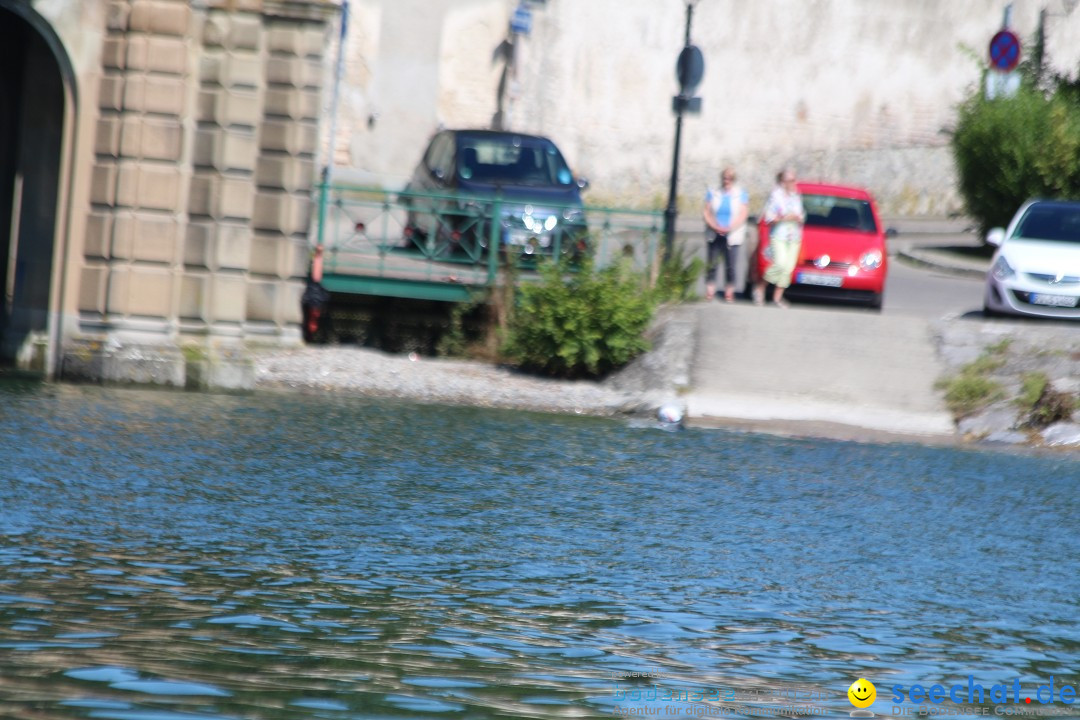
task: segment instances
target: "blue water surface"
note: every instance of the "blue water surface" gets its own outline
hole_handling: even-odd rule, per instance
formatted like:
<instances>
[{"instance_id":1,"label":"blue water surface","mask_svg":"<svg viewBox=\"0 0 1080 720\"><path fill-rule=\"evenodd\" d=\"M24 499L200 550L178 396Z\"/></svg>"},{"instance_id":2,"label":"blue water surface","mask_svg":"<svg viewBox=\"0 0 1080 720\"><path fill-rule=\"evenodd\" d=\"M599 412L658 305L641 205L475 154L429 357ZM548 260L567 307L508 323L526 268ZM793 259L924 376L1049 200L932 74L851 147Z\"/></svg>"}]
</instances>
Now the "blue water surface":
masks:
<instances>
[{"instance_id":1,"label":"blue water surface","mask_svg":"<svg viewBox=\"0 0 1080 720\"><path fill-rule=\"evenodd\" d=\"M1079 461L1066 454L1027 455L907 445L868 445L699 430L671 433L611 420L294 395L220 396L6 382L0 385L0 717L178 720L182 718L609 718L633 704L650 708L649 689L738 688L749 692L812 687L832 695L820 704L839 716L852 709L844 694L854 678L867 677L878 686L877 712L889 715L889 686L967 681L1080 684ZM629 704L628 688L644 693Z\"/></svg>"}]
</instances>

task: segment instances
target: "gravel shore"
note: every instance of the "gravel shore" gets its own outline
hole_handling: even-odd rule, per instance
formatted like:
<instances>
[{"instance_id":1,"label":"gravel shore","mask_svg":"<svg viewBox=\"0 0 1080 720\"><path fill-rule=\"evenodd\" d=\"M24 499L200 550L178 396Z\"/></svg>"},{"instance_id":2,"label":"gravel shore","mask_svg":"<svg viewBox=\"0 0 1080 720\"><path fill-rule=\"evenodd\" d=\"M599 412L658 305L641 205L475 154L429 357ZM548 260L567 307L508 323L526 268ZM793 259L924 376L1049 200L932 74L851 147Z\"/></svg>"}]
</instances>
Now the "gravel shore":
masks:
<instances>
[{"instance_id":1,"label":"gravel shore","mask_svg":"<svg viewBox=\"0 0 1080 720\"><path fill-rule=\"evenodd\" d=\"M604 416L632 413L654 413L663 403L678 402L678 388L686 384L694 341L691 309L684 305L661 309L648 334L652 349L622 370L601 381L573 381L549 379L523 373L512 368L479 361L399 355L353 346L311 346L287 350L262 351L255 357L256 389L262 389L397 398L416 402Z\"/></svg>"},{"instance_id":2,"label":"gravel shore","mask_svg":"<svg viewBox=\"0 0 1080 720\"><path fill-rule=\"evenodd\" d=\"M288 389L306 392L330 392L369 396L401 398L424 403L463 405L599 415L616 414L629 400L628 394L595 382L550 380L522 374L511 369L480 362L411 356L392 355L360 347L334 346L330 347L310 347L259 356L256 360L256 387L263 389Z\"/></svg>"}]
</instances>

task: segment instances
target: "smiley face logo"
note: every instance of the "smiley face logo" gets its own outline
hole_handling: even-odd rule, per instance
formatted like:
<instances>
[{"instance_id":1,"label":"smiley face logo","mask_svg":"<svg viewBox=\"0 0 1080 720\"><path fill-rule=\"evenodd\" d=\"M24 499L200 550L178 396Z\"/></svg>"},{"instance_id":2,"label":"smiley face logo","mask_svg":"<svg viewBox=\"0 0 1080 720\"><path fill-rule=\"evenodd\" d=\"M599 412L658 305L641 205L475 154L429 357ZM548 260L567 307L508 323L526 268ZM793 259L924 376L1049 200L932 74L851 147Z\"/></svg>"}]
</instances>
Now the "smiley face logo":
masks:
<instances>
[{"instance_id":1,"label":"smiley face logo","mask_svg":"<svg viewBox=\"0 0 1080 720\"><path fill-rule=\"evenodd\" d=\"M865 708L873 704L876 698L876 689L874 685L863 677L852 683L848 690L849 701L857 708Z\"/></svg>"}]
</instances>

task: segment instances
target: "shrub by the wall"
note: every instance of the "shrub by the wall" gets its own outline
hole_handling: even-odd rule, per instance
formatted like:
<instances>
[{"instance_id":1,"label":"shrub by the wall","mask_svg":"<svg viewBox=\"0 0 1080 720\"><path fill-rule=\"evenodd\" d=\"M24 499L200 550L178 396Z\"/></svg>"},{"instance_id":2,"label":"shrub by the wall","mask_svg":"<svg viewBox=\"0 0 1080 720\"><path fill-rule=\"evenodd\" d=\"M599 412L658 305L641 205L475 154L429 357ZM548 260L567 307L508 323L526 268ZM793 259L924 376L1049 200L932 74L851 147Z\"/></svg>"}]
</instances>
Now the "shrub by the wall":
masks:
<instances>
[{"instance_id":1,"label":"shrub by the wall","mask_svg":"<svg viewBox=\"0 0 1080 720\"><path fill-rule=\"evenodd\" d=\"M968 99L960 108L957 126L951 139L958 172L959 188L970 214L979 224L983 232L992 227L1005 227L1019 206L1031 198L1080 198L1080 106L1073 94L1065 92L1046 92L1025 85L1014 97L987 100L979 93Z\"/></svg>"},{"instance_id":2,"label":"shrub by the wall","mask_svg":"<svg viewBox=\"0 0 1080 720\"><path fill-rule=\"evenodd\" d=\"M665 259L661 265L653 292L657 303L690 301L697 298L696 288L706 265L700 258L689 256L683 243L674 246L671 256Z\"/></svg>"},{"instance_id":3,"label":"shrub by the wall","mask_svg":"<svg viewBox=\"0 0 1080 720\"><path fill-rule=\"evenodd\" d=\"M648 347L643 335L653 316L653 302L643 277L623 263L597 270L590 260L575 268L548 262L539 267L539 281L522 283L518 300L509 323L505 353L523 368L558 377L597 377L623 365Z\"/></svg>"}]
</instances>

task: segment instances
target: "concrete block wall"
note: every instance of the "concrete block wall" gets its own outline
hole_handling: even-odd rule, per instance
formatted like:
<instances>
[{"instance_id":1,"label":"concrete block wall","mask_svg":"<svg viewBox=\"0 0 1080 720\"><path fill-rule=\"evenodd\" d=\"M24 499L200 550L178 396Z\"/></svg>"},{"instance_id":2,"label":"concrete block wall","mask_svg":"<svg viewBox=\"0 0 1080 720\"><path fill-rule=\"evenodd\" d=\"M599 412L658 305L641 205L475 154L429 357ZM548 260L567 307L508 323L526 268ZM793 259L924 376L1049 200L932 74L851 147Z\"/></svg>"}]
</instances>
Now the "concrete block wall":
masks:
<instances>
[{"instance_id":1,"label":"concrete block wall","mask_svg":"<svg viewBox=\"0 0 1080 720\"><path fill-rule=\"evenodd\" d=\"M109 0L103 46L91 198L78 299L81 340L166 347L196 344L202 347L233 347L246 341L299 343L300 299L305 276L323 69L322 53L333 6L312 0L215 0L197 5L186 0Z\"/></svg>"},{"instance_id":2,"label":"concrete block wall","mask_svg":"<svg viewBox=\"0 0 1080 720\"><path fill-rule=\"evenodd\" d=\"M321 85L323 76L322 55L326 33L321 27L270 19L266 26L266 80L258 159L255 171L255 195L249 281L246 294L246 332L250 335L281 335L294 332L301 318L299 301L306 272L307 236L312 210L311 192L315 175Z\"/></svg>"},{"instance_id":3,"label":"concrete block wall","mask_svg":"<svg viewBox=\"0 0 1080 720\"><path fill-rule=\"evenodd\" d=\"M212 8L206 14L201 37L203 51L199 61L199 83L191 193L188 209L190 219L184 257L184 279L181 292L181 322L184 333L240 338L244 319L242 293L249 265L255 192L254 172L258 154L258 133L263 92L262 71L263 43L262 20L258 13Z\"/></svg>"},{"instance_id":4,"label":"concrete block wall","mask_svg":"<svg viewBox=\"0 0 1080 720\"><path fill-rule=\"evenodd\" d=\"M114 0L108 5L100 87L90 214L84 245L85 260L79 294L82 328L92 331L110 331L151 342L171 335L176 330L175 297L186 217L187 175L184 159L188 150L187 125L190 39L193 11L185 0Z\"/></svg>"}]
</instances>

